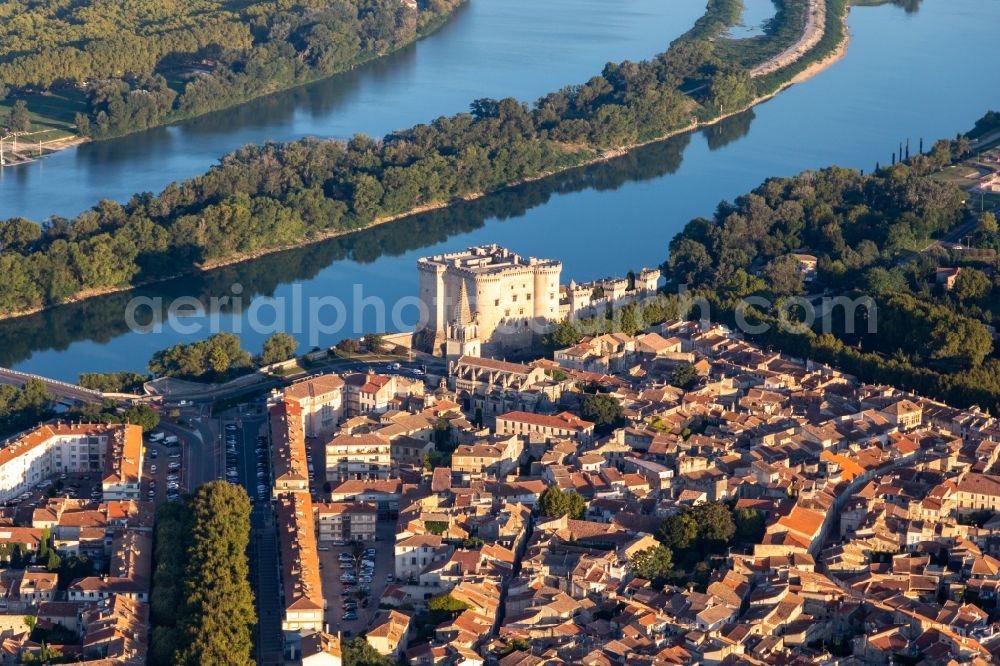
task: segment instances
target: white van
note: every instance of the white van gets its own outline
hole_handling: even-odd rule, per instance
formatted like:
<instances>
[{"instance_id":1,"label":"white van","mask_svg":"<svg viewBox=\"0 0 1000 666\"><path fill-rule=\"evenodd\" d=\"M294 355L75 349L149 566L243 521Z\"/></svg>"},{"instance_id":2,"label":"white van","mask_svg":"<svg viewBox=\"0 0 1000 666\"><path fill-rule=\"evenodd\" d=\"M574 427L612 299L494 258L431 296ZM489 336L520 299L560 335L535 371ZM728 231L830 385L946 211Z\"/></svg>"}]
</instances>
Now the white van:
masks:
<instances>
[{"instance_id":1,"label":"white van","mask_svg":"<svg viewBox=\"0 0 1000 666\"><path fill-rule=\"evenodd\" d=\"M164 438L164 443L168 445L173 445L178 443L178 437L175 435L169 435Z\"/></svg>"},{"instance_id":2,"label":"white van","mask_svg":"<svg viewBox=\"0 0 1000 666\"><path fill-rule=\"evenodd\" d=\"M156 432L149 435L149 441L154 443L162 441L166 435L162 432Z\"/></svg>"}]
</instances>

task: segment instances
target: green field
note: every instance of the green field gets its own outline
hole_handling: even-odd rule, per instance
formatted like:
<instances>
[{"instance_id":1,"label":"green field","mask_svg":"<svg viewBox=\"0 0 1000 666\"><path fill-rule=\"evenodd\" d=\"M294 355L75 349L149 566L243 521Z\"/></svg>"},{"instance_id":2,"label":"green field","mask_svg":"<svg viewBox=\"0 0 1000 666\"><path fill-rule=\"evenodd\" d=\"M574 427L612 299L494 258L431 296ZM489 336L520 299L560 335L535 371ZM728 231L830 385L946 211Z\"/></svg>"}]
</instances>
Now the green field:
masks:
<instances>
[{"instance_id":1,"label":"green field","mask_svg":"<svg viewBox=\"0 0 1000 666\"><path fill-rule=\"evenodd\" d=\"M27 103L33 124L30 140L34 142L40 141L44 142L59 139L76 136L74 120L76 112L86 112L85 96L81 90L73 89L63 92L52 92L23 94L0 101L0 118L5 118L16 99L22 99Z\"/></svg>"}]
</instances>

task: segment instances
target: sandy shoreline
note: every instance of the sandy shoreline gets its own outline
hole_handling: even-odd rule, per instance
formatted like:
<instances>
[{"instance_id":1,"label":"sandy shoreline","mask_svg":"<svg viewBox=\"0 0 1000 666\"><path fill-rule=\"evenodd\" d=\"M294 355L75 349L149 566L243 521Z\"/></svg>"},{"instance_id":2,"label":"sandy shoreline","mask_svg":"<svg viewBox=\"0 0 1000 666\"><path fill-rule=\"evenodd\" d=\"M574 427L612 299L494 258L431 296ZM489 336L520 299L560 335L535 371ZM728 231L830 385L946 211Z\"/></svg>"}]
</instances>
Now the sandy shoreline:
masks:
<instances>
[{"instance_id":1,"label":"sandy shoreline","mask_svg":"<svg viewBox=\"0 0 1000 666\"><path fill-rule=\"evenodd\" d=\"M15 152L12 148L13 142L11 138L4 138L3 161L2 168L12 167L27 164L51 154L89 142L88 138L77 136L72 136L39 144L22 140L18 142L18 148Z\"/></svg>"},{"instance_id":2,"label":"sandy shoreline","mask_svg":"<svg viewBox=\"0 0 1000 666\"><path fill-rule=\"evenodd\" d=\"M251 261L261 257L311 245L335 238L360 232L398 220L454 205L458 199L465 201L474 201L490 194L547 178L553 175L617 159L639 148L664 141L705 127L709 127L748 110L772 98L790 86L803 82L817 75L846 55L849 39L847 24L849 9L841 19L844 25L843 36L834 50L824 58L810 65L790 80L782 84L773 92L759 96L743 107L708 121L694 122L689 125L649 140L605 151L574 166L515 181L494 190L467 194L447 201L430 203L399 214L377 218L372 222L358 229L332 231L292 243L237 255L199 265L190 270L162 278L121 287L84 292L59 304L40 307L0 316L0 322L32 315L62 306L81 302L97 296L114 294L179 278Z\"/></svg>"}]
</instances>

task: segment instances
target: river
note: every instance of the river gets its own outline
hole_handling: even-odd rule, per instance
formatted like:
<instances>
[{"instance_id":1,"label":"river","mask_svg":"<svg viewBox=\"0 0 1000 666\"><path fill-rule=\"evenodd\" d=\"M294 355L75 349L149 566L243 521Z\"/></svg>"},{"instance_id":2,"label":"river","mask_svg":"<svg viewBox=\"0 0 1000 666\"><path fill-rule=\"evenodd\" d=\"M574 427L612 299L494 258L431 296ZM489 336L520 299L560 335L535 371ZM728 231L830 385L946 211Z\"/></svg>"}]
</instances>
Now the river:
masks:
<instances>
[{"instance_id":1,"label":"river","mask_svg":"<svg viewBox=\"0 0 1000 666\"><path fill-rule=\"evenodd\" d=\"M909 137L914 148L922 136L927 143L965 130L988 109L1000 106L997 93L1000 76L990 68L992 28L1000 23L1000 0L926 0L915 13L893 6L856 8L850 15L851 44L846 57L814 78L787 90L752 111L705 130L641 149L626 157L500 193L444 211L438 211L283 254L130 293L99 298L0 325L0 364L72 381L84 370L141 369L154 350L208 336L212 318L203 311L169 320L201 329L185 334L168 325L154 335L129 331L122 315L134 295L164 298L164 306L178 296L194 296L207 305L210 298L231 295L238 283L243 300L266 304L265 297L277 297L287 304L283 328L295 332L295 300L308 312L309 298L336 297L345 303L346 327L316 337L325 346L342 337L381 327L377 306L367 303L359 313L356 286L390 306L416 293L416 259L420 256L496 241L524 254L560 258L564 263L563 281L591 279L661 262L670 239L691 217L710 214L718 202L756 187L765 178L832 164L869 169L879 160L886 164L899 141ZM471 35L454 35L480 3L503 14L508 4L476 0L447 29L416 46L417 56L438 39L474 39ZM271 330L249 331L247 314L233 317L223 310L220 330L241 329L245 347L255 352ZM663 44L684 29L671 23L685 3L670 3L670 10L657 15L657 3L639 4L658 18ZM375 84L360 70L354 93L341 103L341 115L356 103L375 113L374 99L364 92ZM528 100L548 88L532 89L515 75L507 83ZM378 122L401 126L405 117L419 121L405 109ZM392 61L378 63L370 79L391 76ZM410 109L438 108L422 97L409 104ZM595 32L606 24L594 13L586 22ZM587 78L580 74L549 83L547 88ZM453 111L479 93L456 95ZM502 94L489 82L476 89L495 96ZM530 77L550 66L543 59L533 66ZM590 74L606 59L592 54ZM304 325L298 339L310 347L308 328ZM264 307L257 318L266 324L273 313ZM337 311L329 308L321 319L329 324ZM416 63L399 67L422 72L419 56ZM411 307L401 319L404 326L413 315ZM659 49L650 39L646 55ZM303 113L296 109L289 122Z\"/></svg>"},{"instance_id":2,"label":"river","mask_svg":"<svg viewBox=\"0 0 1000 666\"><path fill-rule=\"evenodd\" d=\"M359 132L378 137L395 130L468 109L475 98L512 96L528 102L568 84L585 82L610 61L646 58L665 49L668 43L688 29L705 10L703 0L470 0L440 30L415 44L342 75L274 95L231 109L113 140L87 144L15 169L0 170L0 218L18 215L40 221L51 215L73 216L104 198L125 201L137 191L161 191L169 182L201 174L225 154L249 143L293 140L304 136L347 137Z\"/></svg>"}]
</instances>

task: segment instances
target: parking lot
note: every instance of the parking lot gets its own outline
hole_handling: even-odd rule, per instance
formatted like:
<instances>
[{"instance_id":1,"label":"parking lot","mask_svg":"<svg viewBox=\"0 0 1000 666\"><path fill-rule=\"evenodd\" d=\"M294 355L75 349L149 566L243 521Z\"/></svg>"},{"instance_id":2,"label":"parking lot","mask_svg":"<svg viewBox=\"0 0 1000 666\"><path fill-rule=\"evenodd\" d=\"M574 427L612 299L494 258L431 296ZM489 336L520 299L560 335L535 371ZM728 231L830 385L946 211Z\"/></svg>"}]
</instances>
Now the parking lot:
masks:
<instances>
[{"instance_id":1,"label":"parking lot","mask_svg":"<svg viewBox=\"0 0 1000 666\"><path fill-rule=\"evenodd\" d=\"M329 542L320 542L319 553L323 592L328 604L325 620L332 632L340 631L346 637L354 636L368 628L369 622L378 609L378 602L388 582L388 576L394 572L393 544L395 527L392 521L379 522L377 530L377 541L364 544L359 550L375 548L374 567L365 567L364 556L358 557L355 546L334 546ZM345 574L354 575L356 582L343 582L340 577ZM361 574L366 571L371 572L371 582L365 583Z\"/></svg>"},{"instance_id":2,"label":"parking lot","mask_svg":"<svg viewBox=\"0 0 1000 666\"><path fill-rule=\"evenodd\" d=\"M165 500L174 501L179 500L180 494L186 487L185 470L185 454L187 450L180 441L150 440L159 439L154 436L147 438L141 491L141 498L158 503Z\"/></svg>"},{"instance_id":3,"label":"parking lot","mask_svg":"<svg viewBox=\"0 0 1000 666\"><path fill-rule=\"evenodd\" d=\"M310 490L313 501L328 501L328 493L323 492L326 479L325 464L325 438L306 437L306 452L309 469L309 482Z\"/></svg>"},{"instance_id":4,"label":"parking lot","mask_svg":"<svg viewBox=\"0 0 1000 666\"><path fill-rule=\"evenodd\" d=\"M225 479L232 484L243 484L253 504L265 503L270 499L271 481L270 459L267 438L259 429L263 420L257 419L227 421L223 428L225 464Z\"/></svg>"},{"instance_id":5,"label":"parking lot","mask_svg":"<svg viewBox=\"0 0 1000 666\"><path fill-rule=\"evenodd\" d=\"M99 471L86 474L74 473L63 473L41 482L22 494L3 503L4 506L13 509L15 520L22 524L30 524L34 509L45 505L49 497L63 497L75 499L89 500L95 503L100 502L102 495Z\"/></svg>"}]
</instances>

